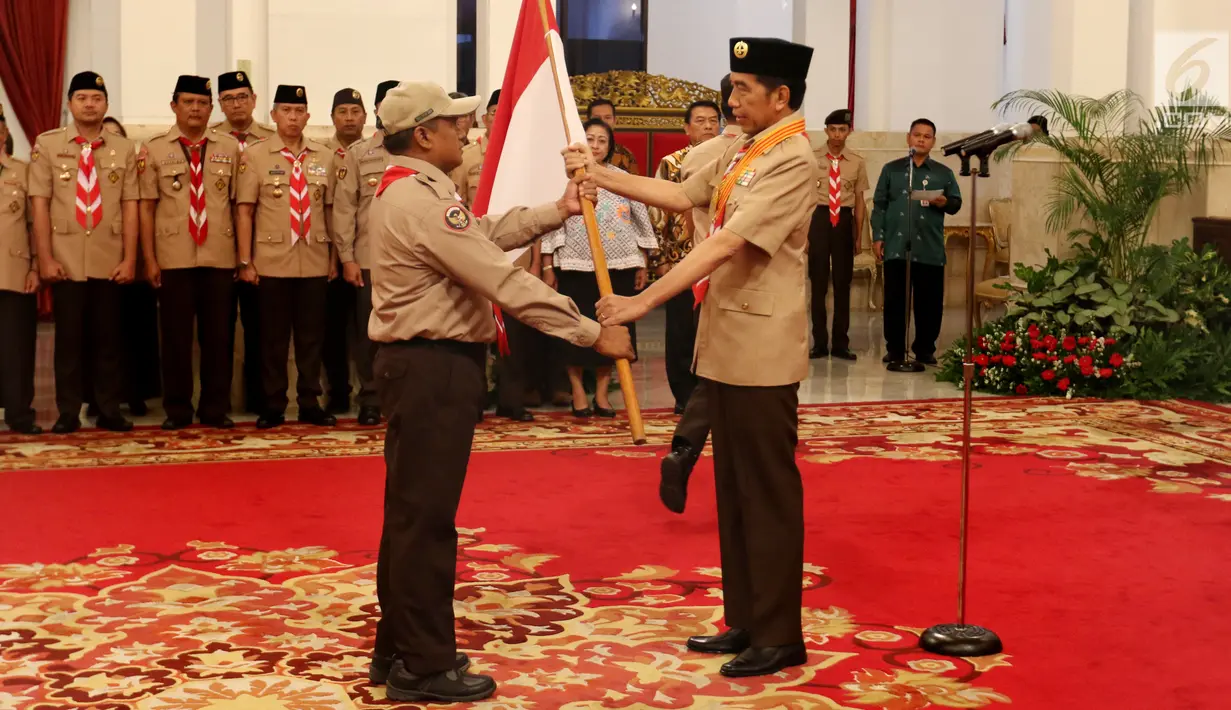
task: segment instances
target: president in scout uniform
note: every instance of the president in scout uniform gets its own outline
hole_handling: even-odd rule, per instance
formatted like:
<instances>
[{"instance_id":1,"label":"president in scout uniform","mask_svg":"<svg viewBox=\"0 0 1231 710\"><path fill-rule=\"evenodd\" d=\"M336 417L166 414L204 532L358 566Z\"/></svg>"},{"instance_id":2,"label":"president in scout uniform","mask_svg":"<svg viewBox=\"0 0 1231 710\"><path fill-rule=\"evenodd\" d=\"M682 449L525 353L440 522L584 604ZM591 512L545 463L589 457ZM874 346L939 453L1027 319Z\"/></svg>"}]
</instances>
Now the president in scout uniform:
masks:
<instances>
[{"instance_id":1,"label":"president in scout uniform","mask_svg":"<svg viewBox=\"0 0 1231 710\"><path fill-rule=\"evenodd\" d=\"M869 185L864 158L845 146L853 127L851 111L843 109L830 112L825 121L825 142L813 150L823 175L817 185L819 206L813 216L809 239L809 277L812 283L811 304L813 343L810 358L822 358L830 355L852 361L858 358L849 348L850 296L854 257L858 252L863 226L867 219L867 207L864 195ZM831 277L834 291L834 309L832 331L832 351L830 347L826 299Z\"/></svg>"},{"instance_id":2,"label":"president in scout uniform","mask_svg":"<svg viewBox=\"0 0 1231 710\"><path fill-rule=\"evenodd\" d=\"M123 382L121 327L122 314L120 285L134 281L138 243L138 189L135 145L128 139L102 129L108 106L107 88L102 76L89 71L76 74L69 83L69 109L74 121L69 125L39 135L32 150L29 186L41 281L51 284L55 327L55 383L59 416L52 431L66 434L79 429L85 367L92 367L92 385L99 410L98 427L116 431L129 431L133 424L120 413ZM86 352L91 352L91 362L85 363Z\"/></svg>"},{"instance_id":3,"label":"president in scout uniform","mask_svg":"<svg viewBox=\"0 0 1231 710\"><path fill-rule=\"evenodd\" d=\"M4 408L6 424L11 432L23 434L41 434L43 429L35 423L35 412L32 406L34 392L37 315L36 293L40 284L28 222L28 165L0 150L0 268L0 331L4 336L0 341L0 405ZM8 133L2 105L0 105L0 143Z\"/></svg>"},{"instance_id":4,"label":"president in scout uniform","mask_svg":"<svg viewBox=\"0 0 1231 710\"><path fill-rule=\"evenodd\" d=\"M681 185L594 168L597 185L629 198L678 212L711 203L713 222L708 235L681 263L636 297L604 297L596 308L601 323L623 323L636 319L694 284L701 311L694 362L697 376L706 382L714 450L726 631L718 635L690 638L687 647L698 652L737 654L720 672L733 677L771 674L807 661L801 623L803 544L802 484L796 463L798 383L808 375L808 332L805 293L808 228L817 203L815 186L819 173L800 115L812 48L776 39L740 38L731 39L731 107L745 135L730 145L721 157ZM577 145L568 151L568 168L592 167L593 162Z\"/></svg>"},{"instance_id":5,"label":"president in scout uniform","mask_svg":"<svg viewBox=\"0 0 1231 710\"><path fill-rule=\"evenodd\" d=\"M309 118L305 87L282 85L277 88L271 114L277 127L277 135L248 146L245 165L241 165L236 196L240 279L257 286L263 336L261 346L265 409L257 423L258 428L271 428L284 423L288 384L288 352L292 334L295 342L299 422L334 427L337 418L321 409L321 357L324 338L327 285L333 273L334 256L328 227L335 177L334 154L323 144L303 138L303 130Z\"/></svg>"},{"instance_id":6,"label":"president in scout uniform","mask_svg":"<svg viewBox=\"0 0 1231 710\"><path fill-rule=\"evenodd\" d=\"M206 128L213 104L210 79L185 74L177 79L171 105L176 125L148 139L137 158L141 199L141 236L147 279L158 289L162 350L162 368L165 420L161 428L173 431L193 424L193 333L199 334L200 360L200 398L197 413L203 425L228 429L235 425L228 415L233 365L231 317L236 260L236 236L231 206L242 157L238 141L228 133Z\"/></svg>"},{"instance_id":7,"label":"president in scout uniform","mask_svg":"<svg viewBox=\"0 0 1231 710\"><path fill-rule=\"evenodd\" d=\"M478 220L457 200L455 184L446 176L462 162L458 119L474 111L478 99L450 99L441 86L411 81L388 92L379 111L391 160L374 195L370 214L373 302L368 334L380 345L376 361L383 411L389 420L385 440L386 482L385 513L377 570L377 592L382 612L370 674L373 684L385 684L388 698L399 701L474 701L490 696L497 688L492 678L466 673L467 659L456 651L453 607L457 536L454 524L478 415L485 397L484 351L498 337L492 302L524 323L579 345L592 346L611 357L633 356L627 329L606 328L581 316L573 303L509 261L503 250L520 247L582 210L576 182L571 182L559 202Z\"/></svg>"},{"instance_id":8,"label":"president in scout uniform","mask_svg":"<svg viewBox=\"0 0 1231 710\"><path fill-rule=\"evenodd\" d=\"M234 287L235 295L230 318L231 344L234 352L236 318L242 318L244 338L243 377L244 381L245 411L261 415L264 411L261 361L260 354L261 334L256 286L239 280ZM238 141L241 152L245 151L249 143L273 136L275 132L272 127L257 122L254 118L257 97L248 75L240 70L222 73L216 79L220 106L227 119L210 127L216 131L229 134Z\"/></svg>"},{"instance_id":9,"label":"president in scout uniform","mask_svg":"<svg viewBox=\"0 0 1231 710\"><path fill-rule=\"evenodd\" d=\"M333 210L333 222L335 246L342 266L341 278L356 288L354 358L357 373L360 379L358 423L362 426L375 426L381 423L380 405L372 370L376 347L369 338L367 326L371 314L372 292L369 249L369 208L390 157L384 147L384 131L378 114L377 129L373 136L350 146L343 161L336 169L336 185ZM374 111L379 112L383 96L399 82L389 80L378 85L375 97Z\"/></svg>"}]
</instances>

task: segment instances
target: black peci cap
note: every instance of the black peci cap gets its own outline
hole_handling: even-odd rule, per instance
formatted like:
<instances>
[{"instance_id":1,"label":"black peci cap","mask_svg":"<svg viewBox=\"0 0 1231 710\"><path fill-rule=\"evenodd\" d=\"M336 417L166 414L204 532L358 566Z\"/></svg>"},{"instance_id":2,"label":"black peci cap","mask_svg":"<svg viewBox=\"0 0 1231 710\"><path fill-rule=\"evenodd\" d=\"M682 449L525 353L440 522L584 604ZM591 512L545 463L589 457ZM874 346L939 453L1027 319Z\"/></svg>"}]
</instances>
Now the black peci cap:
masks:
<instances>
[{"instance_id":1,"label":"black peci cap","mask_svg":"<svg viewBox=\"0 0 1231 710\"><path fill-rule=\"evenodd\" d=\"M356 90L352 88L345 88L335 93L331 110L331 112L340 106L345 105L353 105L364 106L360 93Z\"/></svg>"},{"instance_id":2,"label":"black peci cap","mask_svg":"<svg viewBox=\"0 0 1231 710\"><path fill-rule=\"evenodd\" d=\"M212 97L211 87L211 83L209 79L204 77L189 75L182 75L178 77L173 94L178 94L182 93Z\"/></svg>"},{"instance_id":3,"label":"black peci cap","mask_svg":"<svg viewBox=\"0 0 1231 710\"><path fill-rule=\"evenodd\" d=\"M391 90L397 86L399 82L395 80L388 80L378 84L375 94L375 105L380 105L386 94Z\"/></svg>"},{"instance_id":4,"label":"black peci cap","mask_svg":"<svg viewBox=\"0 0 1231 710\"><path fill-rule=\"evenodd\" d=\"M785 81L806 80L813 53L812 47L775 38L743 38L737 37L730 40L730 71L777 78Z\"/></svg>"},{"instance_id":5,"label":"black peci cap","mask_svg":"<svg viewBox=\"0 0 1231 710\"><path fill-rule=\"evenodd\" d=\"M218 90L220 93L226 91L243 88L254 90L247 73L240 71L222 73L218 78Z\"/></svg>"},{"instance_id":6,"label":"black peci cap","mask_svg":"<svg viewBox=\"0 0 1231 710\"><path fill-rule=\"evenodd\" d=\"M486 108L490 110L493 105L498 105L501 93L501 89L497 89L493 91L487 103Z\"/></svg>"},{"instance_id":7,"label":"black peci cap","mask_svg":"<svg viewBox=\"0 0 1231 710\"><path fill-rule=\"evenodd\" d=\"M90 71L86 71L77 74L71 79L68 91L68 97L71 98L75 92L85 90L90 90L101 91L106 97L108 94L104 79L97 73Z\"/></svg>"},{"instance_id":8,"label":"black peci cap","mask_svg":"<svg viewBox=\"0 0 1231 710\"><path fill-rule=\"evenodd\" d=\"M839 109L829 113L825 120L825 125L846 125L853 128L852 112L847 109Z\"/></svg>"},{"instance_id":9,"label":"black peci cap","mask_svg":"<svg viewBox=\"0 0 1231 710\"><path fill-rule=\"evenodd\" d=\"M274 104L297 104L306 105L307 101L306 92L304 86L290 85L279 85L276 90L274 100Z\"/></svg>"}]
</instances>

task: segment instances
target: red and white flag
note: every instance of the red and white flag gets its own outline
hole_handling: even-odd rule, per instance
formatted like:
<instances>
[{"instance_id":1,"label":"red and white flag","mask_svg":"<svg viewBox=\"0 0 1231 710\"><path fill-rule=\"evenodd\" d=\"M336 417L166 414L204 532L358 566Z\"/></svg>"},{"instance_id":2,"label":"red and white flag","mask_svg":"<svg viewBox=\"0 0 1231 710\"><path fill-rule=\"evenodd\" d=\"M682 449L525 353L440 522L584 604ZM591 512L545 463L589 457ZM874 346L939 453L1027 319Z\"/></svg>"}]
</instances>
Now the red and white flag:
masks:
<instances>
[{"instance_id":1,"label":"red and white flag","mask_svg":"<svg viewBox=\"0 0 1231 710\"><path fill-rule=\"evenodd\" d=\"M540 0L523 0L489 145L484 161L479 187L472 210L478 216L503 213L516 206L535 206L559 199L568 183L561 152L570 142L585 143L585 136L570 85L558 26L551 3ZM562 121L559 95L563 97L569 128L567 135ZM525 252L525 248L507 252L511 261L515 261ZM551 58L554 54L556 71L554 75Z\"/></svg>"}]
</instances>

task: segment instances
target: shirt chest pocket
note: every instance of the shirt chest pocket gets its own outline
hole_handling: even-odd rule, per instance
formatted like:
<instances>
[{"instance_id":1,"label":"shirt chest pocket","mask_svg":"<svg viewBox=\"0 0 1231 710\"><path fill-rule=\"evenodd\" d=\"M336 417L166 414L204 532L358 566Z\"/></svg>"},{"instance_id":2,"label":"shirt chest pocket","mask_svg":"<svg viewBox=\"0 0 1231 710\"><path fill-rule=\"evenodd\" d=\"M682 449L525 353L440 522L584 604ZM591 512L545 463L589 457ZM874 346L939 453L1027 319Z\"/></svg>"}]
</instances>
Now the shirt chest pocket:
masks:
<instances>
[{"instance_id":1,"label":"shirt chest pocket","mask_svg":"<svg viewBox=\"0 0 1231 710\"><path fill-rule=\"evenodd\" d=\"M23 206L26 198L26 190L25 186L22 182L15 180L0 182L0 208L9 209L8 202L16 202Z\"/></svg>"},{"instance_id":2,"label":"shirt chest pocket","mask_svg":"<svg viewBox=\"0 0 1231 710\"><path fill-rule=\"evenodd\" d=\"M262 179L261 190L261 199L277 201L284 199L289 189L288 179L282 175L267 175Z\"/></svg>"},{"instance_id":3,"label":"shirt chest pocket","mask_svg":"<svg viewBox=\"0 0 1231 710\"><path fill-rule=\"evenodd\" d=\"M774 293L747 289L719 289L717 294L718 298L718 308L724 311L767 317L772 316L774 307Z\"/></svg>"},{"instance_id":4,"label":"shirt chest pocket","mask_svg":"<svg viewBox=\"0 0 1231 710\"><path fill-rule=\"evenodd\" d=\"M206 164L206 171L204 176L206 188L214 190L221 193L228 193L232 179L232 172L230 164L211 162Z\"/></svg>"},{"instance_id":5,"label":"shirt chest pocket","mask_svg":"<svg viewBox=\"0 0 1231 710\"><path fill-rule=\"evenodd\" d=\"M121 187L123 183L125 172L125 168L124 164L111 159L100 161L97 166L98 178L100 185L108 185L116 187Z\"/></svg>"},{"instance_id":6,"label":"shirt chest pocket","mask_svg":"<svg viewBox=\"0 0 1231 710\"><path fill-rule=\"evenodd\" d=\"M175 197L185 192L189 185L188 167L183 163L173 163L160 166L159 171L161 192L166 195Z\"/></svg>"},{"instance_id":7,"label":"shirt chest pocket","mask_svg":"<svg viewBox=\"0 0 1231 710\"><path fill-rule=\"evenodd\" d=\"M383 176L384 170L384 165L378 161L369 161L360 165L359 184L360 194L367 196L374 195Z\"/></svg>"}]
</instances>

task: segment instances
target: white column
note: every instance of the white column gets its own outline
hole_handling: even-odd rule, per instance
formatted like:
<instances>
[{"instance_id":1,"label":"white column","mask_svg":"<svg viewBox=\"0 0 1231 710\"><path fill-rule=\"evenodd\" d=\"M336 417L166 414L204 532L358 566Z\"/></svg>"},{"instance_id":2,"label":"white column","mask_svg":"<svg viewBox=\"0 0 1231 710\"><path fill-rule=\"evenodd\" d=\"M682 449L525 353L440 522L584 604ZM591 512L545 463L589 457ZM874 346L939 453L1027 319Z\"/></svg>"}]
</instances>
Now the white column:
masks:
<instances>
[{"instance_id":1,"label":"white column","mask_svg":"<svg viewBox=\"0 0 1231 710\"><path fill-rule=\"evenodd\" d=\"M1211 99L1224 106L1231 105L1231 15L1224 0L1187 0L1183 3L1161 2L1154 0L1131 0L1129 86L1141 95L1149 106L1165 102L1169 93L1178 93L1190 86L1210 95Z\"/></svg>"},{"instance_id":2,"label":"white column","mask_svg":"<svg viewBox=\"0 0 1231 710\"><path fill-rule=\"evenodd\" d=\"M734 36L761 36L791 39L794 35L794 3L810 2L814 0L656 0L648 4L647 71L651 73L694 82L717 89L721 79L729 70L729 39Z\"/></svg>"},{"instance_id":3,"label":"white column","mask_svg":"<svg viewBox=\"0 0 1231 710\"><path fill-rule=\"evenodd\" d=\"M1008 0L1004 92L1025 89L1057 89L1065 92L1089 96L1101 96L1127 87L1130 68L1129 40L1130 34L1130 0Z\"/></svg>"},{"instance_id":4,"label":"white column","mask_svg":"<svg viewBox=\"0 0 1231 710\"><path fill-rule=\"evenodd\" d=\"M486 99L494 91L501 88L507 67L520 10L520 3L504 0L477 0L477 27L476 38L477 62L476 90L486 106Z\"/></svg>"},{"instance_id":5,"label":"white column","mask_svg":"<svg viewBox=\"0 0 1231 710\"><path fill-rule=\"evenodd\" d=\"M224 71L245 71L258 98L255 114L257 120L268 122L268 113L271 106L274 85L270 83L269 67L270 49L270 0L230 0L228 7L229 56ZM216 106L215 120L219 120L223 114Z\"/></svg>"},{"instance_id":6,"label":"white column","mask_svg":"<svg viewBox=\"0 0 1231 710\"><path fill-rule=\"evenodd\" d=\"M848 102L850 34L850 0L811 0L794 2L793 41L813 47L814 53L807 81L807 89L803 108L809 127L819 130L825 117L833 110L846 107ZM860 116L855 116L856 124L861 126Z\"/></svg>"},{"instance_id":7,"label":"white column","mask_svg":"<svg viewBox=\"0 0 1231 710\"><path fill-rule=\"evenodd\" d=\"M70 0L66 48L64 88L66 94L70 78L81 71L89 70L100 74L107 83L111 114L121 118L123 110L123 88L121 54L121 0ZM66 100L62 114L64 123L69 119Z\"/></svg>"},{"instance_id":8,"label":"white column","mask_svg":"<svg viewBox=\"0 0 1231 710\"><path fill-rule=\"evenodd\" d=\"M169 105L177 77L181 74L195 73L197 40L196 24L197 14L197 0L179 0L169 3L162 0L124 0L120 3L119 26L120 68L119 87L108 77L113 96L112 111L124 124L155 125L170 123L175 119ZM174 28L173 36L162 39L175 48L174 57L161 58L157 56L157 45L149 40L158 34L167 32L167 28ZM114 98L122 89L122 106L118 106Z\"/></svg>"}]
</instances>

